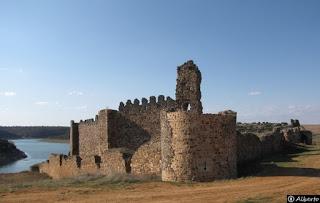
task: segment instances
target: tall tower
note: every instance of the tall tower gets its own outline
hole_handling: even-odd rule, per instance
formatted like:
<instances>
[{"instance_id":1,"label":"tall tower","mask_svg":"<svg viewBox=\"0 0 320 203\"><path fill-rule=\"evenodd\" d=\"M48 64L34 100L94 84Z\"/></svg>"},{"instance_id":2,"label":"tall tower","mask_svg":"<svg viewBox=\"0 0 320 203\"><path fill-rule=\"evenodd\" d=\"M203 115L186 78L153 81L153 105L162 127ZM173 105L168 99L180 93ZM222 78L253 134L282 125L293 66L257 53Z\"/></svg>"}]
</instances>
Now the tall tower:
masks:
<instances>
[{"instance_id":1,"label":"tall tower","mask_svg":"<svg viewBox=\"0 0 320 203\"><path fill-rule=\"evenodd\" d=\"M201 80L201 73L198 68L193 62L194 61L190 60L185 63L177 68L178 78L177 76L176 93L176 100L178 107L178 109L185 111L195 112L200 114L202 113L201 92L200 88Z\"/></svg>"}]
</instances>

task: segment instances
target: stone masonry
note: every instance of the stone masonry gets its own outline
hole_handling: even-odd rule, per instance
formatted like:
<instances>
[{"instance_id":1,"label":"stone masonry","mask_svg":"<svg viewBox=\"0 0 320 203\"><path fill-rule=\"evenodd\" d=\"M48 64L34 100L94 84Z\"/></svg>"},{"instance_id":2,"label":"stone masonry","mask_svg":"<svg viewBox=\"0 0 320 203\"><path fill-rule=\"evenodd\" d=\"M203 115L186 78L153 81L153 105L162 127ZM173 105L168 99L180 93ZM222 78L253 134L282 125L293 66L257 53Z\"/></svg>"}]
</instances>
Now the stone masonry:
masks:
<instances>
[{"instance_id":1,"label":"stone masonry","mask_svg":"<svg viewBox=\"0 0 320 203\"><path fill-rule=\"evenodd\" d=\"M161 176L163 181L212 181L218 179L233 178L237 177L237 163L256 159L263 154L280 150L284 135L277 130L263 138L258 139L253 135L236 133L236 113L230 110L221 112L217 114L204 114L201 99L201 73L197 66L192 61L188 61L177 68L176 100L161 95L157 97L153 96L147 98L129 100L125 103L120 102L118 110L104 109L99 111L95 118L77 122L71 121L70 132L70 155L51 155L47 161L39 164L39 171L56 179L86 175L97 175L132 174L141 176L150 175ZM310 136L309 132L304 132L306 138Z\"/></svg>"},{"instance_id":2,"label":"stone masonry","mask_svg":"<svg viewBox=\"0 0 320 203\"><path fill-rule=\"evenodd\" d=\"M200 114L193 112L186 112L181 111L177 112L163 113L161 121L161 133L162 181L210 181L218 179L233 178L237 177L236 130L236 117L233 115L226 115Z\"/></svg>"}]
</instances>

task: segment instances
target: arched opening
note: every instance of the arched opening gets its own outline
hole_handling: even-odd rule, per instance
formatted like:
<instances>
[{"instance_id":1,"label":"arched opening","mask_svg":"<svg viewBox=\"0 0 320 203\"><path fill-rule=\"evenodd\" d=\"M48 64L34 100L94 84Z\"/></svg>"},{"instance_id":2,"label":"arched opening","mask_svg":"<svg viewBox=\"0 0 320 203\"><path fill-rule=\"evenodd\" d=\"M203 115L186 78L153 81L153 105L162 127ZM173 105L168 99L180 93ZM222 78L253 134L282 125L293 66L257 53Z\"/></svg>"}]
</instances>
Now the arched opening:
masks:
<instances>
[{"instance_id":1,"label":"arched opening","mask_svg":"<svg viewBox=\"0 0 320 203\"><path fill-rule=\"evenodd\" d=\"M187 102L183 104L182 109L184 111L190 111L191 109L191 105Z\"/></svg>"}]
</instances>

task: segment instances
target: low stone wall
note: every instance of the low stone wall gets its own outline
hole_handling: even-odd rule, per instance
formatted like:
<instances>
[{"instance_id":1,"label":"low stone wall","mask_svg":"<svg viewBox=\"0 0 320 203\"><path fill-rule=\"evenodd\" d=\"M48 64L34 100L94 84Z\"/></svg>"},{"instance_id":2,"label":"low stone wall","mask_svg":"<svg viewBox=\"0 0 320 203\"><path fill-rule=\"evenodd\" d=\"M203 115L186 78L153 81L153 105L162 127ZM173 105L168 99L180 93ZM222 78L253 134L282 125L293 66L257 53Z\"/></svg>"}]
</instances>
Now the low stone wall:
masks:
<instances>
[{"instance_id":1,"label":"low stone wall","mask_svg":"<svg viewBox=\"0 0 320 203\"><path fill-rule=\"evenodd\" d=\"M245 163L253 161L258 160L271 154L273 154L279 152L283 149L284 145L284 136L282 132L281 132L279 128L275 128L273 132L271 133L267 133L259 137L256 135L252 133L243 133L237 132L237 163L240 164L245 164Z\"/></svg>"},{"instance_id":2,"label":"low stone wall","mask_svg":"<svg viewBox=\"0 0 320 203\"><path fill-rule=\"evenodd\" d=\"M283 130L285 140L288 142L293 143L299 143L300 141L300 127L294 127L292 128L288 128Z\"/></svg>"},{"instance_id":3,"label":"low stone wall","mask_svg":"<svg viewBox=\"0 0 320 203\"><path fill-rule=\"evenodd\" d=\"M130 173L130 160L132 155L132 151L122 148L118 148L120 149L114 149L110 150L101 157L101 164L100 173L104 175L123 174Z\"/></svg>"},{"instance_id":4,"label":"low stone wall","mask_svg":"<svg viewBox=\"0 0 320 203\"><path fill-rule=\"evenodd\" d=\"M54 154L50 156L48 161L39 164L39 172L47 174L54 179L59 179L63 178L74 177L84 175L103 175L124 174L129 172L130 164L126 158L128 157L128 154L121 149L113 149L102 154L102 156L90 156L86 157L72 156L60 155Z\"/></svg>"},{"instance_id":5,"label":"low stone wall","mask_svg":"<svg viewBox=\"0 0 320 203\"><path fill-rule=\"evenodd\" d=\"M136 175L152 175L161 176L161 144L159 139L157 139L146 143L139 148L134 154L131 160L131 172Z\"/></svg>"},{"instance_id":6,"label":"low stone wall","mask_svg":"<svg viewBox=\"0 0 320 203\"><path fill-rule=\"evenodd\" d=\"M312 132L304 129L303 127L294 127L292 128L288 128L283 130L285 140L290 143L303 143L308 145L312 145Z\"/></svg>"}]
</instances>

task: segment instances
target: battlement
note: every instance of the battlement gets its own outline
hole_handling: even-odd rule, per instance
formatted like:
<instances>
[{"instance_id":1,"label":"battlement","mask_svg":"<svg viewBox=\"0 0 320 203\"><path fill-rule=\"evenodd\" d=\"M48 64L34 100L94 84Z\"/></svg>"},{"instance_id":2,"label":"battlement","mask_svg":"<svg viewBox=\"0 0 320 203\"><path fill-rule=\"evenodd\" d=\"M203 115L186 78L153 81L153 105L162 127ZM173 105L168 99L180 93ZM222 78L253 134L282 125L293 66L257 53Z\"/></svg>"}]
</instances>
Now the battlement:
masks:
<instances>
[{"instance_id":1,"label":"battlement","mask_svg":"<svg viewBox=\"0 0 320 203\"><path fill-rule=\"evenodd\" d=\"M163 109L169 110L174 109L176 108L176 104L175 100L168 96L166 99L164 95L159 95L158 97L154 96L150 96L149 100L145 99L147 98L142 98L141 101L138 99L134 99L133 104L131 100L127 100L127 102L126 103L120 102L119 107L119 111L123 113L132 113L145 112L154 109L165 110Z\"/></svg>"},{"instance_id":2,"label":"battlement","mask_svg":"<svg viewBox=\"0 0 320 203\"><path fill-rule=\"evenodd\" d=\"M84 120L80 120L79 125L97 125L99 123L99 119L107 114L108 111L113 111L109 109L104 109L102 110L101 110L97 113L99 114L94 117L96 118L92 118Z\"/></svg>"}]
</instances>

